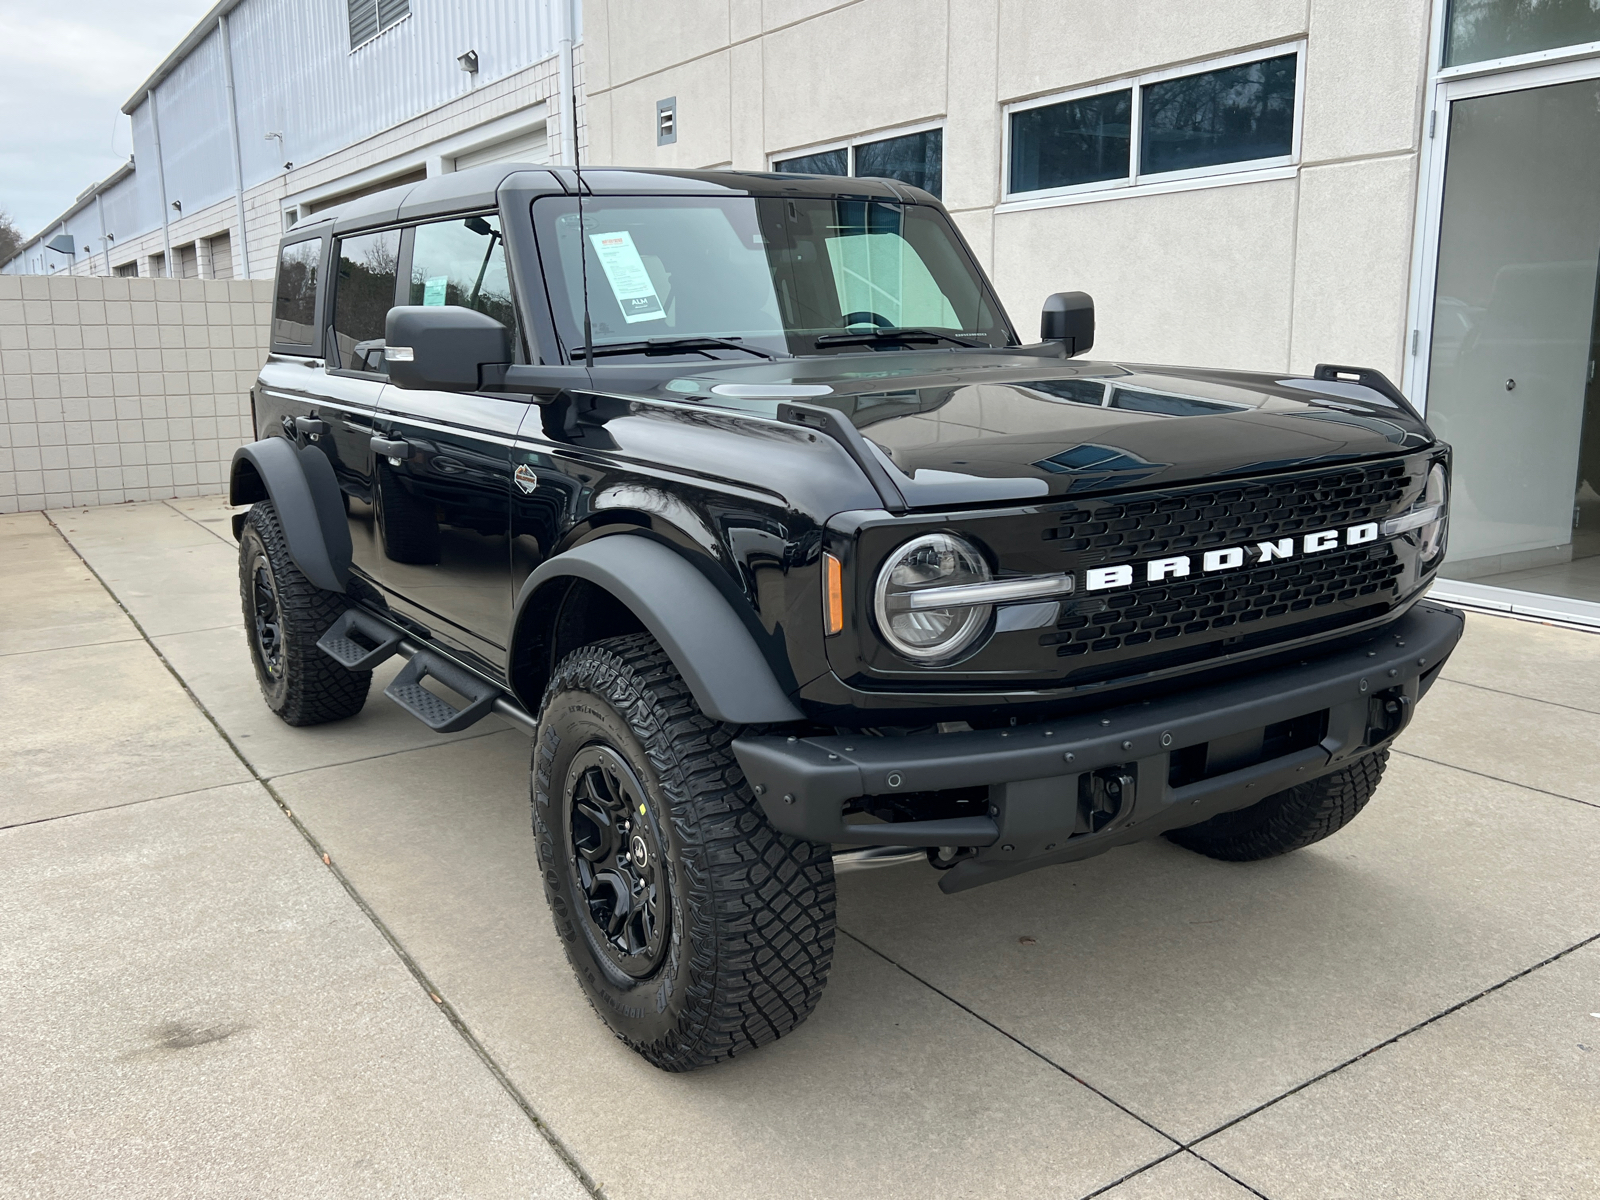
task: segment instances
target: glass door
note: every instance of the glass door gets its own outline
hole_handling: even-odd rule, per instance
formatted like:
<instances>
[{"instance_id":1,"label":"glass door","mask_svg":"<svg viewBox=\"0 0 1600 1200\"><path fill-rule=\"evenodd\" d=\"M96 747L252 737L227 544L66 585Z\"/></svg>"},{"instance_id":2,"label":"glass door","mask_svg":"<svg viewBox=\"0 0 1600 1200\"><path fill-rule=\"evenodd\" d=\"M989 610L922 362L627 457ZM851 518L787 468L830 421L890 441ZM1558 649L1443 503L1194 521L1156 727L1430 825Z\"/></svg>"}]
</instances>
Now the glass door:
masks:
<instances>
[{"instance_id":1,"label":"glass door","mask_svg":"<svg viewBox=\"0 0 1600 1200\"><path fill-rule=\"evenodd\" d=\"M1597 292L1600 288L1600 79L1582 78L1562 83L1449 97L1426 397L1428 421L1456 450L1449 547L1443 578L1600 603L1600 394L1596 385Z\"/></svg>"}]
</instances>

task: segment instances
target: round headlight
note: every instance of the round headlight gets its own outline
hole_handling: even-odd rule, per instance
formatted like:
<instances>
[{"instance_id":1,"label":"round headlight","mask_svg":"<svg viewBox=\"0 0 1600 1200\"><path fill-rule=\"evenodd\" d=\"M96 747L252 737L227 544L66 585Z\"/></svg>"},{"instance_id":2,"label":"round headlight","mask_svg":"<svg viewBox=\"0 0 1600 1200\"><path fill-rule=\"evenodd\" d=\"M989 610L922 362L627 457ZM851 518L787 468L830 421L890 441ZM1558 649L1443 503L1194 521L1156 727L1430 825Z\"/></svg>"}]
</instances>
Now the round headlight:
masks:
<instances>
[{"instance_id":1,"label":"round headlight","mask_svg":"<svg viewBox=\"0 0 1600 1200\"><path fill-rule=\"evenodd\" d=\"M987 628L993 605L939 605L937 596L918 596L919 592L988 582L992 576L985 559L972 544L952 534L936 533L915 538L893 551L879 572L875 583L874 606L879 632L896 652L919 663L932 664L949 660L968 648Z\"/></svg>"},{"instance_id":2,"label":"round headlight","mask_svg":"<svg viewBox=\"0 0 1600 1200\"><path fill-rule=\"evenodd\" d=\"M1420 558L1425 563L1437 557L1443 545L1447 519L1447 479L1443 463L1436 463L1431 469L1426 482L1423 496L1419 502L1422 507L1439 506L1439 517L1420 528L1419 535Z\"/></svg>"}]
</instances>

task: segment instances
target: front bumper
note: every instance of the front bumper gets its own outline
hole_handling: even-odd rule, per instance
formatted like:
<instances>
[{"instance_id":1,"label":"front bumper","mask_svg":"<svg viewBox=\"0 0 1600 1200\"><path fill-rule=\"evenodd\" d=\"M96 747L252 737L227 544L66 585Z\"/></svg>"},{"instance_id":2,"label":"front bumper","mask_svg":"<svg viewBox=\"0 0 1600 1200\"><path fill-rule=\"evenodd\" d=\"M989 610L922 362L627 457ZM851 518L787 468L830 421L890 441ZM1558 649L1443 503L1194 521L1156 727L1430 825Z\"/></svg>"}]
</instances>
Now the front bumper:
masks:
<instances>
[{"instance_id":1,"label":"front bumper","mask_svg":"<svg viewBox=\"0 0 1600 1200\"><path fill-rule=\"evenodd\" d=\"M1266 796L1339 769L1352 759L1387 745L1399 734L1462 634L1461 612L1424 601L1392 623L1333 653L1300 663L1147 702L1005 729L892 737L860 735L815 737L745 735L733 741L734 752L773 826L796 837L837 844L973 847L977 852L943 874L941 887L954 892L1047 865L1072 861L1255 803ZM856 798L976 787L989 787L989 816L847 825L843 806ZM1316 740L1271 756L1272 740L1256 744L1256 762L1218 773L1204 769L1210 752L1225 762L1262 730L1316 728ZM1084 796L1103 804L1108 781L1116 794L1114 813L1084 820Z\"/></svg>"}]
</instances>

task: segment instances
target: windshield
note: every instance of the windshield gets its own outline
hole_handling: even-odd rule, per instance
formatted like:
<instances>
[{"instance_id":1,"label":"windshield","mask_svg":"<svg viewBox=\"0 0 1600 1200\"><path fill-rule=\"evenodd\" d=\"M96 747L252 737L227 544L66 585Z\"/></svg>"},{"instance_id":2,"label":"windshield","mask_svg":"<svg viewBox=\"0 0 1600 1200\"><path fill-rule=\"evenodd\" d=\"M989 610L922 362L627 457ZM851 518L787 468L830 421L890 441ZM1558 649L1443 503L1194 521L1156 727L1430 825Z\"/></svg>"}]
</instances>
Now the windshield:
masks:
<instances>
[{"instance_id":1,"label":"windshield","mask_svg":"<svg viewBox=\"0 0 1600 1200\"><path fill-rule=\"evenodd\" d=\"M582 240L576 198L547 196L534 203L535 224L559 335L571 354L582 357L584 282L578 256L582 245L595 356L664 352L714 358L817 354L915 347L1012 344L1005 322L943 213L929 207L868 200L732 197L623 197L584 199ZM682 339L705 339L697 349L677 344Z\"/></svg>"}]
</instances>

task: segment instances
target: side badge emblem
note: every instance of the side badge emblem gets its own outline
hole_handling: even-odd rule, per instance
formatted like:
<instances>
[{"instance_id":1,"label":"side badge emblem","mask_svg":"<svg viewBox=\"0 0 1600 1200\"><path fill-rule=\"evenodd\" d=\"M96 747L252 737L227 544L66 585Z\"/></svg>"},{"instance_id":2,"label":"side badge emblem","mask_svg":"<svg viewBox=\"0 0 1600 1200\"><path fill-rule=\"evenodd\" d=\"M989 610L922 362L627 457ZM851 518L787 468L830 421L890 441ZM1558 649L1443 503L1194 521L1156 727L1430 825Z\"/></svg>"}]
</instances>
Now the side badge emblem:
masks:
<instances>
[{"instance_id":1,"label":"side badge emblem","mask_svg":"<svg viewBox=\"0 0 1600 1200\"><path fill-rule=\"evenodd\" d=\"M538 478L535 472L526 464L520 464L515 468L513 477L517 487L523 494L532 494L538 486Z\"/></svg>"}]
</instances>

